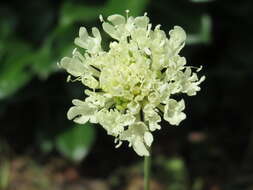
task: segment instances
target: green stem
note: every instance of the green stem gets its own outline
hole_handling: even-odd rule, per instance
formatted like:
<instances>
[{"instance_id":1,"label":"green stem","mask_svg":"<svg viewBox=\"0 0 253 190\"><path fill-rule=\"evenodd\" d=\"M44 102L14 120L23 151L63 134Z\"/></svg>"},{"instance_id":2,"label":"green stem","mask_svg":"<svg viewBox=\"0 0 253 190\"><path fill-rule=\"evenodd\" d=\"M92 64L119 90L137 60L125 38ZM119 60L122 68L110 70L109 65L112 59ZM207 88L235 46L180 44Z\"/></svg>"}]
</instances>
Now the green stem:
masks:
<instances>
[{"instance_id":1,"label":"green stem","mask_svg":"<svg viewBox=\"0 0 253 190\"><path fill-rule=\"evenodd\" d=\"M144 159L144 190L149 190L150 188L149 189L150 185L150 179L151 169L150 171L151 165L151 155L149 156L145 156Z\"/></svg>"}]
</instances>

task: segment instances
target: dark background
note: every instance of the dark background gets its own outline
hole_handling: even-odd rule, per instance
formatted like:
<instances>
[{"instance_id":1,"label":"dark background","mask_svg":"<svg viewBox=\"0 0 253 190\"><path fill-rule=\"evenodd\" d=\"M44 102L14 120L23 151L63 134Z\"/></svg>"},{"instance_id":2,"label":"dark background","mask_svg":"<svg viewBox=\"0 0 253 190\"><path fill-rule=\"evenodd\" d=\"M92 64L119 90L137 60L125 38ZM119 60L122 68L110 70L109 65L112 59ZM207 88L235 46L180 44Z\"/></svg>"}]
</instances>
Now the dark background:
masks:
<instances>
[{"instance_id":1,"label":"dark background","mask_svg":"<svg viewBox=\"0 0 253 190\"><path fill-rule=\"evenodd\" d=\"M155 141L153 147L153 174L152 189L193 190L218 190L222 189L235 190L253 189L253 114L252 110L253 52L253 3L249 0L240 1L206 0L120 0L85 0L36 0L20 1L0 1L0 189L75 189L141 189L141 164L142 158L137 156L132 149L125 144L118 149L114 148L113 137L107 136L102 127L93 125L79 126L66 119L66 113L71 105L71 99L82 98L84 87L77 83L66 83L67 74L57 68L57 63L62 57L70 55L80 26L85 26L89 29L93 26L101 27L98 17L100 13L105 17L116 13L124 15L126 9L130 9L130 15L137 16L147 12L153 26L160 24L167 33L175 25L183 26L188 35L187 43L180 55L187 57L188 65L203 66L202 75L206 75L206 79L201 85L202 90L195 97L185 97L187 119L178 127L172 127L162 121L162 130L155 133ZM108 44L109 38L103 32L104 44ZM34 181L33 175L40 180Z\"/></svg>"}]
</instances>

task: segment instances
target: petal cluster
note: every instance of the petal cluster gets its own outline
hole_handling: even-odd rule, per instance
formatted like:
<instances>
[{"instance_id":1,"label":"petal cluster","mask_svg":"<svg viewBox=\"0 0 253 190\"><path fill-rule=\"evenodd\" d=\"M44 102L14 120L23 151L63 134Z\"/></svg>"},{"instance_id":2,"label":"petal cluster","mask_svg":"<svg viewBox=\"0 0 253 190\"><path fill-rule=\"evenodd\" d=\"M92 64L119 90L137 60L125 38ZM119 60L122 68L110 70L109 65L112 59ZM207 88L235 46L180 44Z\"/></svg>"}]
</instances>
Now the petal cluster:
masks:
<instances>
[{"instance_id":1,"label":"petal cluster","mask_svg":"<svg viewBox=\"0 0 253 190\"><path fill-rule=\"evenodd\" d=\"M167 37L166 33L160 29L160 25L155 26L153 29L146 14L139 17L124 16L115 14L108 17L106 22L100 15L103 29L112 39L107 50L103 49L101 45L102 38L98 29L94 27L89 35L85 27L80 27L79 36L75 39L75 43L79 48L74 50L72 57L64 57L59 64L63 68L73 77L87 87L85 91L86 97L84 100L73 100L73 107L70 108L67 115L69 119L73 120L77 123L83 124L87 122L98 123L106 130L108 134L114 136L117 147L121 145L122 141L128 141L138 155L143 156L149 156L149 148L153 141L152 131L161 129L159 122L164 119L172 125L178 125L187 117L183 111L186 107L183 99L174 99L177 95L183 93L191 96L195 95L200 89L199 85L205 78L203 75L200 79L197 75L198 69L186 65L186 59L178 54L185 44L186 36L185 32L181 27L177 26L170 30Z\"/></svg>"}]
</instances>

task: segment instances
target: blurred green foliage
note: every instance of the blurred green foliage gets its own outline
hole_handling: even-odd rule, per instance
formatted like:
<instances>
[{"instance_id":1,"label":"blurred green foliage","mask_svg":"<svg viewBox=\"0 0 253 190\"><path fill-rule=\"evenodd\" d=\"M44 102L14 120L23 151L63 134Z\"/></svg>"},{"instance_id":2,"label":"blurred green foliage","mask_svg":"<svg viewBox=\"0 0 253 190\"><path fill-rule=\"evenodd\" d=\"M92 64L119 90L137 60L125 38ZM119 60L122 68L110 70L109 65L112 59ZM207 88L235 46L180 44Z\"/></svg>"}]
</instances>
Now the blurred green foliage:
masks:
<instances>
[{"instance_id":1,"label":"blurred green foliage","mask_svg":"<svg viewBox=\"0 0 253 190\"><path fill-rule=\"evenodd\" d=\"M18 2L11 4L2 3L0 17L0 68L1 72L0 79L0 101L15 99L21 90L36 78L46 81L50 76L59 71L56 63L64 56L70 55L74 47L73 40L77 34L79 25L85 25L89 26L92 22L97 26L98 17L101 13L105 17L114 13L125 14L125 10L129 9L131 15L136 16L143 14L145 10L150 4L150 0L126 0L122 1L114 0L109 0L102 3L96 3L66 0L61 2L51 2L39 0L22 5ZM70 130L62 127L57 127L61 122L50 121L45 122L50 126L55 126L55 130L50 127L45 127L41 122L35 132L36 141L43 152L50 152L55 149L71 160L76 161L82 160L90 149L90 147L95 138L94 127L72 127ZM196 32L189 35L188 44L205 43L210 42L211 18L207 15L201 12L189 18L195 27L192 31ZM171 13L177 15L180 8L180 6L174 8ZM33 12L39 13L33 18ZM62 114L61 117L65 116L64 112L57 113ZM24 98L31 96L29 93ZM174 6L174 2L168 5ZM81 96L80 92L75 95ZM67 126L71 124L65 124L62 126ZM72 95L68 99L74 98ZM62 109L60 105L58 109ZM80 88L76 87L77 91Z\"/></svg>"},{"instance_id":2,"label":"blurred green foliage","mask_svg":"<svg viewBox=\"0 0 253 190\"><path fill-rule=\"evenodd\" d=\"M32 79L37 78L43 80L47 80L49 76L59 71L56 63L64 56L69 56L74 47L73 40L77 34L79 22L83 25L88 24L97 20L99 15L107 16L114 13L119 13L124 14L126 9L130 9L132 15L137 15L142 14L149 1L145 0L136 1L134 0L127 0L120 2L116 0L109 0L104 4L98 6L80 2L66 0L60 3L56 2L51 3L42 1L38 1L25 5L21 5L17 2L11 5L3 4L0 9L2 11L0 15L0 68L1 72L0 77L0 100L10 99L15 98L17 92L29 83ZM81 127L73 127L67 130L63 128L51 131L40 125L37 134L39 145L44 152L50 152L55 148L66 157L74 161L81 161L86 155L90 149L90 147L95 138L94 127L85 126ZM34 11L38 11L39 16L35 16L37 20L30 18ZM29 32L26 34L20 35L18 30ZM25 18L25 26L20 26L22 23ZM54 18L54 24L49 20ZM9 17L4 17L7 13ZM19 11L15 12L18 7ZM53 123L48 125L54 125Z\"/></svg>"},{"instance_id":3,"label":"blurred green foliage","mask_svg":"<svg viewBox=\"0 0 253 190\"><path fill-rule=\"evenodd\" d=\"M68 1L64 1L61 5L59 12L59 17L57 23L45 37L45 38L41 43L38 48L33 48L33 44L28 41L22 41L16 38L17 34L13 33L13 27L10 20L3 18L0 27L1 28L0 35L0 48L1 52L0 56L1 64L1 72L5 75L1 75L0 82L0 99L6 98L14 93L19 89L29 82L31 78L35 75L45 79L52 73L58 70L56 63L62 57L70 54L74 47L73 42L73 38L77 34L73 32L76 27L74 26L77 22L81 22L83 25L98 19L99 14L107 16L113 13L124 13L125 9L130 9L132 15L138 15L142 13L148 2L148 0L143 0L137 1L133 0L127 1L123 1L119 4L117 0L111 0L102 6L89 6L84 4ZM38 22L45 19L42 16Z\"/></svg>"},{"instance_id":4,"label":"blurred green foliage","mask_svg":"<svg viewBox=\"0 0 253 190\"><path fill-rule=\"evenodd\" d=\"M10 179L10 165L8 161L3 161L1 162L0 171L0 190L2 190L6 189L9 183Z\"/></svg>"},{"instance_id":5,"label":"blurred green foliage","mask_svg":"<svg viewBox=\"0 0 253 190\"><path fill-rule=\"evenodd\" d=\"M68 158L76 162L80 162L86 156L90 149L94 141L95 135L94 127L90 126L89 124L85 124L85 126L76 125L68 130L64 132L59 134L56 139L56 146L59 151Z\"/></svg>"},{"instance_id":6,"label":"blurred green foliage","mask_svg":"<svg viewBox=\"0 0 253 190\"><path fill-rule=\"evenodd\" d=\"M178 160L170 160L161 166L169 173L173 173L176 182L182 180L177 173L184 175L187 168L191 178L195 178L192 185L194 189L205 189L204 178L198 176L206 176L216 182L221 178L225 180L229 177L234 177L244 174L244 167L250 174L253 157L252 151L253 139L251 126L252 122L252 84L253 59L252 48L253 40L252 36L253 28L252 24L253 10L252 0L238 1L204 0L153 0L88 0L84 1L78 0L29 0L25 2L16 0L10 2L0 1L0 141L4 139L17 154L21 153L32 152L36 155L60 153L74 162L78 162L90 153L87 159L92 167L96 167L99 159L101 171L97 168L96 172L106 176L117 164L128 163L130 158L136 158L136 155L126 148L114 150L112 140L91 125L77 127L72 121L67 121L66 114L73 98L83 98L83 87L75 83L71 84L66 83L66 74L59 70L56 63L64 56L69 56L74 47L73 40L77 36L79 27L84 25L88 28L95 26L100 27L98 17L100 13L105 17L113 13L125 14L126 9L130 9L130 14L136 16L147 12L153 24L162 24L162 29L168 31L175 25L180 25L186 30L188 37L186 46L181 54L187 58L189 65L196 66L203 65L203 72L207 77L198 96L190 99L187 108L188 119L182 123L182 127L176 128L168 128L166 123L161 123L163 130L158 132L154 147L154 153L163 153L175 156ZM188 136L193 131L200 131L206 139L199 141L196 135L189 140ZM108 44L107 38L103 46ZM233 189L231 184L227 189ZM117 151L117 156L112 156ZM188 180L188 176L183 177Z\"/></svg>"}]
</instances>

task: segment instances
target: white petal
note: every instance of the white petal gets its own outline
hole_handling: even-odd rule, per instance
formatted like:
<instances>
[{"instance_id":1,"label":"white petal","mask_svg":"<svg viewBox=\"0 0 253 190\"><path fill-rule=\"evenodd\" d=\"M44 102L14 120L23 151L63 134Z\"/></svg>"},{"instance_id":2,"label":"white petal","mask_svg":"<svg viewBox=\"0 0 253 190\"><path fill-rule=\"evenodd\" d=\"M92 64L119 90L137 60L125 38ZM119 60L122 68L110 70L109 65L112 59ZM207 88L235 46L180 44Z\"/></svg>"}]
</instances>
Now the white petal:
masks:
<instances>
[{"instance_id":1,"label":"white petal","mask_svg":"<svg viewBox=\"0 0 253 190\"><path fill-rule=\"evenodd\" d=\"M70 120L79 115L80 115L80 108L76 106L74 106L70 108L67 113L67 118Z\"/></svg>"},{"instance_id":2,"label":"white petal","mask_svg":"<svg viewBox=\"0 0 253 190\"><path fill-rule=\"evenodd\" d=\"M85 102L80 101L76 100L73 100L73 104L74 103L78 106L74 106L69 109L67 113L67 116L69 120L71 120L75 118L77 122L83 122L86 120L85 117L87 117L89 118L93 116L97 109L96 107L92 107L92 106ZM83 117L83 118L80 117L84 116ZM87 122L88 120L86 121Z\"/></svg>"},{"instance_id":3,"label":"white petal","mask_svg":"<svg viewBox=\"0 0 253 190\"><path fill-rule=\"evenodd\" d=\"M61 61L60 63L61 67L67 70L67 72L74 76L79 76L83 74L85 70L85 68L82 62L76 59L67 57L64 57Z\"/></svg>"},{"instance_id":4,"label":"white petal","mask_svg":"<svg viewBox=\"0 0 253 190\"><path fill-rule=\"evenodd\" d=\"M169 43L171 47L172 47L175 52L173 53L178 53L183 47L185 43L186 38L186 34L184 30L179 26L175 26L173 30L170 30L169 34L170 36Z\"/></svg>"},{"instance_id":5,"label":"white petal","mask_svg":"<svg viewBox=\"0 0 253 190\"><path fill-rule=\"evenodd\" d=\"M136 114L140 112L140 104L138 102L132 101L127 105L127 106L129 110L132 114Z\"/></svg>"},{"instance_id":6,"label":"white petal","mask_svg":"<svg viewBox=\"0 0 253 190\"><path fill-rule=\"evenodd\" d=\"M81 106L82 105L86 103L78 99L74 99L73 98L72 103L77 106Z\"/></svg>"},{"instance_id":7,"label":"white petal","mask_svg":"<svg viewBox=\"0 0 253 190\"><path fill-rule=\"evenodd\" d=\"M94 89L98 87L99 85L98 81L91 75L84 75L82 78L82 83L90 88Z\"/></svg>"},{"instance_id":8,"label":"white petal","mask_svg":"<svg viewBox=\"0 0 253 190\"><path fill-rule=\"evenodd\" d=\"M144 140L146 144L150 147L153 141L153 135L149 132L145 132L144 135Z\"/></svg>"},{"instance_id":9,"label":"white petal","mask_svg":"<svg viewBox=\"0 0 253 190\"><path fill-rule=\"evenodd\" d=\"M79 37L84 41L86 41L88 38L88 33L86 28L84 27L80 27L79 32Z\"/></svg>"},{"instance_id":10,"label":"white petal","mask_svg":"<svg viewBox=\"0 0 253 190\"><path fill-rule=\"evenodd\" d=\"M142 16L140 17L136 17L134 23L135 21L135 25L138 27L145 28L147 28L148 22L149 24L149 18L146 16Z\"/></svg>"},{"instance_id":11,"label":"white petal","mask_svg":"<svg viewBox=\"0 0 253 190\"><path fill-rule=\"evenodd\" d=\"M96 27L92 28L92 33L94 37L89 36L86 29L87 28L81 27L79 31L79 37L77 38L75 38L74 43L78 46L85 49L88 52L92 54L100 52L102 50L101 47L101 36L99 31Z\"/></svg>"},{"instance_id":12,"label":"white petal","mask_svg":"<svg viewBox=\"0 0 253 190\"><path fill-rule=\"evenodd\" d=\"M141 156L148 156L150 155L149 152L143 142L144 141L142 141L138 139L139 140L137 140L132 144L133 148L138 155Z\"/></svg>"},{"instance_id":13,"label":"white petal","mask_svg":"<svg viewBox=\"0 0 253 190\"><path fill-rule=\"evenodd\" d=\"M186 118L186 116L182 111L184 110L185 106L184 101L182 100L178 102L176 100L172 99L170 99L168 103L165 105L164 112L164 119L170 123L172 125L176 125L176 126L180 124L180 122Z\"/></svg>"},{"instance_id":14,"label":"white petal","mask_svg":"<svg viewBox=\"0 0 253 190\"><path fill-rule=\"evenodd\" d=\"M158 130L156 129L160 130L161 128L161 126L157 123L156 122L154 123L150 122L149 125L150 130L153 131Z\"/></svg>"},{"instance_id":15,"label":"white petal","mask_svg":"<svg viewBox=\"0 0 253 190\"><path fill-rule=\"evenodd\" d=\"M110 21L113 25L115 25L125 24L125 17L121 15L115 14L113 15L112 15L107 18L109 22Z\"/></svg>"},{"instance_id":16,"label":"white petal","mask_svg":"<svg viewBox=\"0 0 253 190\"><path fill-rule=\"evenodd\" d=\"M94 27L92 29L92 33L95 38L100 42L101 40L101 36L99 31L98 28Z\"/></svg>"},{"instance_id":17,"label":"white petal","mask_svg":"<svg viewBox=\"0 0 253 190\"><path fill-rule=\"evenodd\" d=\"M114 27L110 24L106 22L105 21L102 25L103 28L105 32L109 34L112 38L120 40L119 39L119 35L118 37L117 32Z\"/></svg>"},{"instance_id":18,"label":"white petal","mask_svg":"<svg viewBox=\"0 0 253 190\"><path fill-rule=\"evenodd\" d=\"M84 123L88 122L89 119L91 119L87 116L82 116L75 118L73 121L79 124L86 124Z\"/></svg>"}]
</instances>

